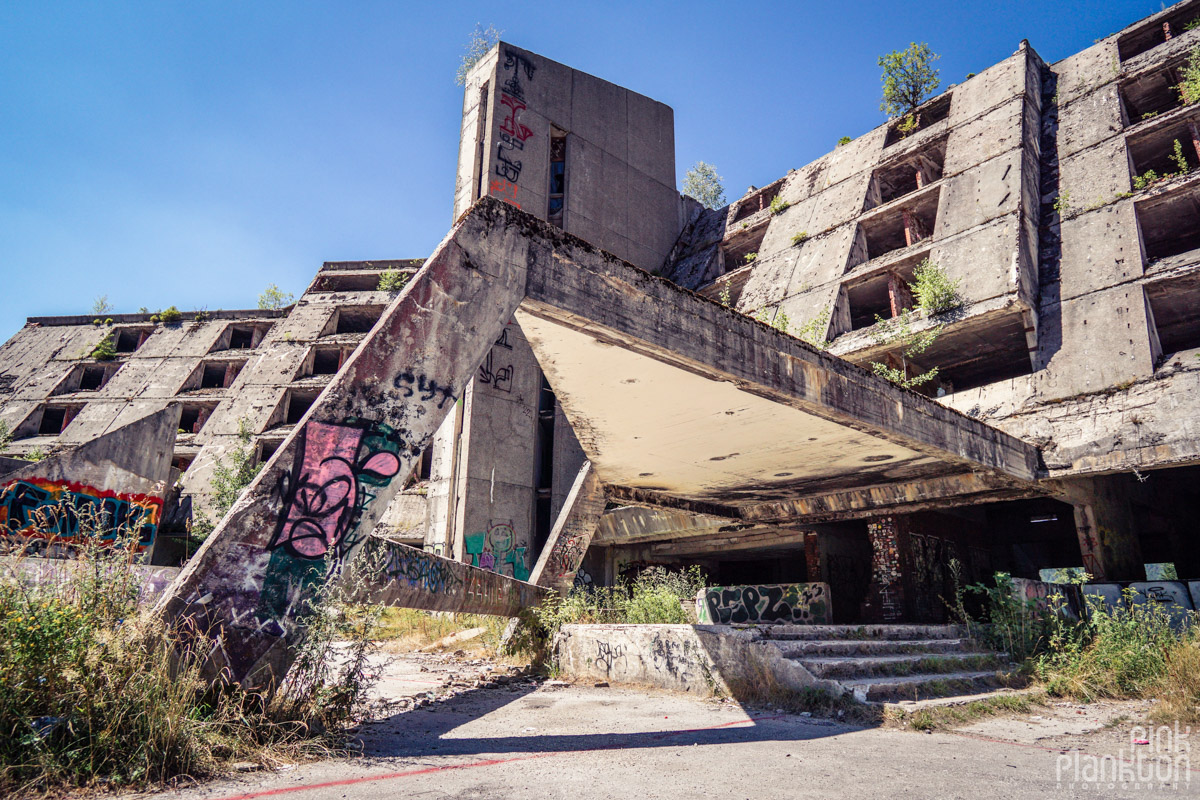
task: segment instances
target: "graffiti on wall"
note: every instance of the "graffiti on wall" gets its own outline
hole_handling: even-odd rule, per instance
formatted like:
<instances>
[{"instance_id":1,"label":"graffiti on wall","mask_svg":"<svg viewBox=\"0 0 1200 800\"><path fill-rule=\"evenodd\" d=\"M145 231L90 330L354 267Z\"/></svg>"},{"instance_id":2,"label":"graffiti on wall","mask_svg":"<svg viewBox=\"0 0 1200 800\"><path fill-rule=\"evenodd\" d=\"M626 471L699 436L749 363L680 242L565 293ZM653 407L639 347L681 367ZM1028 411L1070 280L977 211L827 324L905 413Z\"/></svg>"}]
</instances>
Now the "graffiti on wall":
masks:
<instances>
[{"instance_id":1,"label":"graffiti on wall","mask_svg":"<svg viewBox=\"0 0 1200 800\"><path fill-rule=\"evenodd\" d=\"M898 529L894 517L885 517L868 524L868 535L872 548L872 576L865 608L868 616L877 617L885 622L899 619L903 613L903 590L900 583L901 573ZM877 605L877 610L869 607Z\"/></svg>"},{"instance_id":2,"label":"graffiti on wall","mask_svg":"<svg viewBox=\"0 0 1200 800\"><path fill-rule=\"evenodd\" d=\"M532 81L536 66L521 54L506 49L503 69L511 73L502 86L500 101L502 108L502 118L497 135L497 164L494 172L504 183L491 182L490 187L498 197L516 205L515 200L517 186L522 170L522 160L516 155L524 150L525 142L533 135L533 131L521 122L519 114L527 108L521 78L522 73L527 81Z\"/></svg>"},{"instance_id":3,"label":"graffiti on wall","mask_svg":"<svg viewBox=\"0 0 1200 800\"><path fill-rule=\"evenodd\" d=\"M547 559L545 570L545 576L552 579L560 579L577 572L583 560L587 546L587 537L583 535L569 535L564 532L557 540Z\"/></svg>"},{"instance_id":4,"label":"graffiti on wall","mask_svg":"<svg viewBox=\"0 0 1200 800\"><path fill-rule=\"evenodd\" d=\"M382 576L390 580L402 581L414 588L433 593L445 593L457 589L463 585L463 579L452 568L448 562L412 547L375 540L377 547L386 548L386 552L380 556L380 568Z\"/></svg>"},{"instance_id":5,"label":"graffiti on wall","mask_svg":"<svg viewBox=\"0 0 1200 800\"><path fill-rule=\"evenodd\" d=\"M472 566L510 576L519 580L527 581L531 572L526 562L526 546L516 546L515 535L511 521L492 521L487 531L474 533L464 537L464 549Z\"/></svg>"},{"instance_id":6,"label":"graffiti on wall","mask_svg":"<svg viewBox=\"0 0 1200 800\"><path fill-rule=\"evenodd\" d=\"M25 480L13 480L0 487L0 529L7 545L45 552L58 548L66 548L62 554L68 554L71 546L88 536L110 544L120 535L135 538L139 552L152 544L161 519L164 502L159 497L143 494L122 494L71 481L59 481L30 478Z\"/></svg>"},{"instance_id":7,"label":"graffiti on wall","mask_svg":"<svg viewBox=\"0 0 1200 800\"><path fill-rule=\"evenodd\" d=\"M831 621L828 585L824 583L754 585L705 588L697 596L697 614L702 622L727 624L739 623L824 624Z\"/></svg>"}]
</instances>

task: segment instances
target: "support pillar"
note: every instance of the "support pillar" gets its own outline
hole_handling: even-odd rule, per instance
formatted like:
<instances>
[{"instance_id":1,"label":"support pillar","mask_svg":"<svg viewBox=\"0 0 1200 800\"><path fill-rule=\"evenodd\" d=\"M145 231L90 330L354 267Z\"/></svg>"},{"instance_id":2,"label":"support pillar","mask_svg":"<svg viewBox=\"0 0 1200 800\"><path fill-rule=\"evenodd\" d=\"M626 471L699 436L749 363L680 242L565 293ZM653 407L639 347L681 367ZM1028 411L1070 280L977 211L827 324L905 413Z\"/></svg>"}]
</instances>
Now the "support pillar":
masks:
<instances>
[{"instance_id":1,"label":"support pillar","mask_svg":"<svg viewBox=\"0 0 1200 800\"><path fill-rule=\"evenodd\" d=\"M530 583L557 590L561 594L566 595L573 586L575 577L593 537L605 508L605 499L603 487L590 462L586 460L577 475L530 577Z\"/></svg>"},{"instance_id":2,"label":"support pillar","mask_svg":"<svg viewBox=\"0 0 1200 800\"><path fill-rule=\"evenodd\" d=\"M1122 487L1122 482L1130 479L1126 476L1105 476L1074 483L1071 498L1084 568L1097 581L1136 581L1145 579L1144 563L1129 501L1129 491Z\"/></svg>"},{"instance_id":3,"label":"support pillar","mask_svg":"<svg viewBox=\"0 0 1200 800\"><path fill-rule=\"evenodd\" d=\"M901 521L895 516L884 516L868 522L868 536L872 549L872 569L871 580L860 612L864 622L897 622L903 617L905 594L902 580L900 538Z\"/></svg>"}]
</instances>

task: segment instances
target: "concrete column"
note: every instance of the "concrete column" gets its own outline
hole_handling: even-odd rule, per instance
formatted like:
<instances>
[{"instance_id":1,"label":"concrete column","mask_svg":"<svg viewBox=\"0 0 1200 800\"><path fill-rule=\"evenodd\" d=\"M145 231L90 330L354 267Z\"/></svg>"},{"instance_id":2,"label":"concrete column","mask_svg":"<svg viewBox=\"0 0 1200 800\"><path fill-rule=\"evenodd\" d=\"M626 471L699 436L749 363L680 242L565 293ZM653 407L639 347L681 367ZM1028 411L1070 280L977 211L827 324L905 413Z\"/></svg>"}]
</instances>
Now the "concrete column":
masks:
<instances>
[{"instance_id":1,"label":"concrete column","mask_svg":"<svg viewBox=\"0 0 1200 800\"><path fill-rule=\"evenodd\" d=\"M604 511L605 501L603 486L593 469L590 461L585 461L578 473L554 526L530 577L530 583L556 589L561 595L569 592Z\"/></svg>"},{"instance_id":2,"label":"concrete column","mask_svg":"<svg viewBox=\"0 0 1200 800\"><path fill-rule=\"evenodd\" d=\"M888 286L889 300L892 317L897 317L907 309L912 308L914 304L913 294L907 283L895 273L888 272Z\"/></svg>"},{"instance_id":3,"label":"concrete column","mask_svg":"<svg viewBox=\"0 0 1200 800\"><path fill-rule=\"evenodd\" d=\"M821 562L821 552L818 532L814 531L808 531L804 539L807 581L812 582L819 582L824 580Z\"/></svg>"},{"instance_id":4,"label":"concrete column","mask_svg":"<svg viewBox=\"0 0 1200 800\"><path fill-rule=\"evenodd\" d=\"M884 516L868 522L868 535L872 549L872 575L862 607L861 615L864 622L897 622L903 617L905 596L902 578L900 536L901 522L897 516Z\"/></svg>"},{"instance_id":5,"label":"concrete column","mask_svg":"<svg viewBox=\"0 0 1200 800\"><path fill-rule=\"evenodd\" d=\"M1145 579L1144 565L1136 528L1128 498L1130 493L1122 485L1128 476L1105 476L1089 480L1073 481L1071 497L1084 568L1098 581L1132 581Z\"/></svg>"}]
</instances>

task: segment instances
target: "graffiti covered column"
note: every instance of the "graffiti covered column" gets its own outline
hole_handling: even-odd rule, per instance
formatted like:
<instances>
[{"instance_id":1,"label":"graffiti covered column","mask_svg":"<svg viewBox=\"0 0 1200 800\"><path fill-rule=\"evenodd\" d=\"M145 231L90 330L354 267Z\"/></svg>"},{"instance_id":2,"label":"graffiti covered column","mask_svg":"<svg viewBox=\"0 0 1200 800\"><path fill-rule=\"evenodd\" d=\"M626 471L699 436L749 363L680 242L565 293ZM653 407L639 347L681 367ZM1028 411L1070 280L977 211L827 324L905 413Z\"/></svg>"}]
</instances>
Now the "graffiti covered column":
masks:
<instances>
[{"instance_id":1,"label":"graffiti covered column","mask_svg":"<svg viewBox=\"0 0 1200 800\"><path fill-rule=\"evenodd\" d=\"M904 589L902 580L900 535L901 519L895 516L884 516L868 522L868 535L872 549L872 565L871 578L861 612L863 620L867 622L894 622L900 620L904 613Z\"/></svg>"},{"instance_id":2,"label":"graffiti covered column","mask_svg":"<svg viewBox=\"0 0 1200 800\"><path fill-rule=\"evenodd\" d=\"M320 585L339 576L344 563L355 556L443 420L523 299L532 239L520 225L513 225L501 203L485 199L464 215L388 309L160 601L156 610L175 620L189 619L212 640L209 667L244 685L263 686L283 675L291 660L292 647L302 635L310 598Z\"/></svg>"},{"instance_id":3,"label":"graffiti covered column","mask_svg":"<svg viewBox=\"0 0 1200 800\"><path fill-rule=\"evenodd\" d=\"M586 460L578 473L531 575L530 582L555 589L565 595L574 584L574 580L606 507L603 487L590 462Z\"/></svg>"},{"instance_id":4,"label":"graffiti covered column","mask_svg":"<svg viewBox=\"0 0 1200 800\"><path fill-rule=\"evenodd\" d=\"M1130 490L1121 488L1121 480L1126 476L1107 476L1080 481L1072 481L1070 501L1073 506L1084 569L1098 581L1136 581L1145 579L1145 569L1129 500Z\"/></svg>"}]
</instances>

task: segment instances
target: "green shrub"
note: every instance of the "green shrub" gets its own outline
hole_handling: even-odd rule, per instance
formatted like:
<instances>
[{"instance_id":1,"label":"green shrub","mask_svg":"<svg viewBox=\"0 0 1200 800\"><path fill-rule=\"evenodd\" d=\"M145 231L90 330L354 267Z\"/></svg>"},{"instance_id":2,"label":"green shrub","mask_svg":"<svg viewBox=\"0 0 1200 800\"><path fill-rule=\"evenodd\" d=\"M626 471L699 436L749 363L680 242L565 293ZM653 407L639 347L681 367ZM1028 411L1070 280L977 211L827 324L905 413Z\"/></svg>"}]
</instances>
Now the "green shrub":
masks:
<instances>
[{"instance_id":1,"label":"green shrub","mask_svg":"<svg viewBox=\"0 0 1200 800\"><path fill-rule=\"evenodd\" d=\"M831 313L830 309L825 309L806 322L797 329L795 336L805 342L821 350L827 349L829 343L827 335Z\"/></svg>"},{"instance_id":2,"label":"green shrub","mask_svg":"<svg viewBox=\"0 0 1200 800\"><path fill-rule=\"evenodd\" d=\"M758 256L758 252L750 252L745 255L744 259L746 264L752 263L756 260Z\"/></svg>"},{"instance_id":3,"label":"green shrub","mask_svg":"<svg viewBox=\"0 0 1200 800\"><path fill-rule=\"evenodd\" d=\"M1136 190L1140 190L1145 188L1160 180L1160 176L1153 170L1147 170L1143 175L1133 177L1133 185Z\"/></svg>"},{"instance_id":4,"label":"green shrub","mask_svg":"<svg viewBox=\"0 0 1200 800\"><path fill-rule=\"evenodd\" d=\"M850 143L853 139L849 136L841 136L837 142L837 146L843 146Z\"/></svg>"},{"instance_id":5,"label":"green shrub","mask_svg":"<svg viewBox=\"0 0 1200 800\"><path fill-rule=\"evenodd\" d=\"M182 318L182 313L173 305L159 312L158 317L163 324L171 324L178 323Z\"/></svg>"},{"instance_id":6,"label":"green shrub","mask_svg":"<svg viewBox=\"0 0 1200 800\"><path fill-rule=\"evenodd\" d=\"M719 293L718 298L719 302L726 307L730 307L732 303L730 286L727 281L722 287Z\"/></svg>"},{"instance_id":7,"label":"green shrub","mask_svg":"<svg viewBox=\"0 0 1200 800\"><path fill-rule=\"evenodd\" d=\"M917 130L919 124L916 115L912 114L907 114L896 124L896 130L902 138L909 136Z\"/></svg>"},{"instance_id":8,"label":"green shrub","mask_svg":"<svg viewBox=\"0 0 1200 800\"><path fill-rule=\"evenodd\" d=\"M783 213L791 204L783 200L781 196L777 195L770 200L769 209L773 215L778 215Z\"/></svg>"},{"instance_id":9,"label":"green shrub","mask_svg":"<svg viewBox=\"0 0 1200 800\"><path fill-rule=\"evenodd\" d=\"M926 257L914 270L914 280L910 285L918 305L927 315L931 316L945 312L961 306L963 302L958 292L959 279L950 279L944 269Z\"/></svg>"},{"instance_id":10,"label":"green shrub","mask_svg":"<svg viewBox=\"0 0 1200 800\"><path fill-rule=\"evenodd\" d=\"M381 272L376 289L379 291L398 292L404 288L410 279L412 275L393 269L389 269Z\"/></svg>"},{"instance_id":11,"label":"green shrub","mask_svg":"<svg viewBox=\"0 0 1200 800\"><path fill-rule=\"evenodd\" d=\"M1200 47L1196 47L1190 52L1188 61L1180 71L1181 80L1177 87L1183 105L1190 105L1200 101Z\"/></svg>"},{"instance_id":12,"label":"green shrub","mask_svg":"<svg viewBox=\"0 0 1200 800\"><path fill-rule=\"evenodd\" d=\"M215 521L202 511L196 514L191 527L191 544L200 544L232 507L243 491L256 477L263 465L255 463L254 436L250 428L250 419L241 417L238 421L238 443L228 448L223 456L215 457L211 480L212 500L212 509L215 515Z\"/></svg>"},{"instance_id":13,"label":"green shrub","mask_svg":"<svg viewBox=\"0 0 1200 800\"><path fill-rule=\"evenodd\" d=\"M113 333L109 332L99 341L89 354L90 357L99 361L109 361L115 359L117 355Z\"/></svg>"},{"instance_id":14,"label":"green shrub","mask_svg":"<svg viewBox=\"0 0 1200 800\"><path fill-rule=\"evenodd\" d=\"M1190 170L1190 168L1183 151L1181 143L1179 139L1175 139L1173 143L1173 151L1171 158L1177 167L1179 175L1187 174Z\"/></svg>"},{"instance_id":15,"label":"green shrub","mask_svg":"<svg viewBox=\"0 0 1200 800\"><path fill-rule=\"evenodd\" d=\"M792 235L791 240L791 244L796 247L806 241L809 237L808 231L802 231Z\"/></svg>"}]
</instances>

